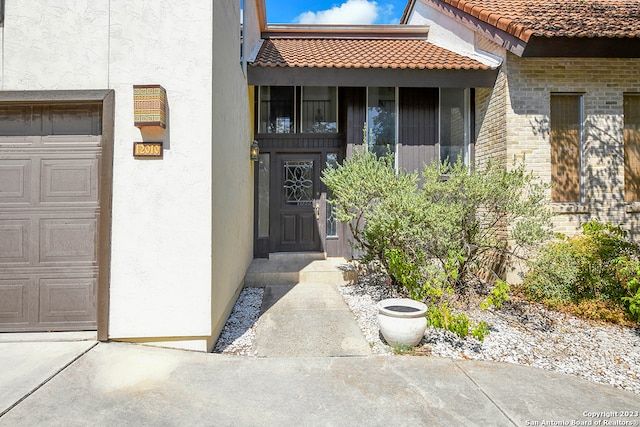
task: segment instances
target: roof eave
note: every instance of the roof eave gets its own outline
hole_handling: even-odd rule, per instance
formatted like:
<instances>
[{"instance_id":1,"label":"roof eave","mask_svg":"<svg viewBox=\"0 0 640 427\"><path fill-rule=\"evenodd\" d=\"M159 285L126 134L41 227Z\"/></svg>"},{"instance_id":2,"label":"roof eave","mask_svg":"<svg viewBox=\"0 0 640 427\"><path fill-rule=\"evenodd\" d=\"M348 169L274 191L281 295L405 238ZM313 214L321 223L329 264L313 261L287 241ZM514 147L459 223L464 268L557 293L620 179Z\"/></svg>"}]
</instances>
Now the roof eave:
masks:
<instances>
[{"instance_id":1,"label":"roof eave","mask_svg":"<svg viewBox=\"0 0 640 427\"><path fill-rule=\"evenodd\" d=\"M316 25L294 24L270 24L262 32L262 38L309 38L356 39L426 39L428 35L429 27L425 26L389 25Z\"/></svg>"},{"instance_id":2,"label":"roof eave","mask_svg":"<svg viewBox=\"0 0 640 427\"><path fill-rule=\"evenodd\" d=\"M526 45L524 50L520 56L525 57L561 57L584 58L640 58L640 37L557 37L533 36Z\"/></svg>"},{"instance_id":3,"label":"roof eave","mask_svg":"<svg viewBox=\"0 0 640 427\"><path fill-rule=\"evenodd\" d=\"M408 24L408 21L410 16L414 9L416 0L409 0L406 5L402 16L400 20L400 24L404 25Z\"/></svg>"},{"instance_id":4,"label":"roof eave","mask_svg":"<svg viewBox=\"0 0 640 427\"><path fill-rule=\"evenodd\" d=\"M276 66L272 67L258 66L249 66L248 71L248 80L250 85L277 86L330 86L353 87L377 86L420 87L493 87L498 74L499 68L478 69L426 69L354 68L318 67L288 67Z\"/></svg>"},{"instance_id":5,"label":"roof eave","mask_svg":"<svg viewBox=\"0 0 640 427\"><path fill-rule=\"evenodd\" d=\"M520 34L519 37L501 29L470 14L450 4L449 2L441 0L422 0L434 9L465 26L475 32L485 37L514 54L521 57L525 49L530 33Z\"/></svg>"},{"instance_id":6,"label":"roof eave","mask_svg":"<svg viewBox=\"0 0 640 427\"><path fill-rule=\"evenodd\" d=\"M471 6L470 2L463 0L422 0L435 9L455 20L519 57L567 57L636 58L640 57L640 37L579 37L547 36L536 34L530 29L494 14L489 14L486 10Z\"/></svg>"},{"instance_id":7,"label":"roof eave","mask_svg":"<svg viewBox=\"0 0 640 427\"><path fill-rule=\"evenodd\" d=\"M257 11L258 25L258 26L261 32L262 31L267 27L267 22L266 9L265 0L254 0L255 2L255 6Z\"/></svg>"}]
</instances>

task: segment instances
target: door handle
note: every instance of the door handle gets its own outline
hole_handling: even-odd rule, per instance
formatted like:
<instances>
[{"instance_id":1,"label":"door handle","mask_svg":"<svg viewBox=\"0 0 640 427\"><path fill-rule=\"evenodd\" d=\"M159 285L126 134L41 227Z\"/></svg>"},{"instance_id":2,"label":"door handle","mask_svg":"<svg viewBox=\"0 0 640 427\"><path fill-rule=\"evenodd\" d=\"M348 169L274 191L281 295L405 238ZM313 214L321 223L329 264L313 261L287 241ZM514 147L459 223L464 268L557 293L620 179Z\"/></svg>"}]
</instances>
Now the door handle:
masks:
<instances>
[{"instance_id":1,"label":"door handle","mask_svg":"<svg viewBox=\"0 0 640 427\"><path fill-rule=\"evenodd\" d=\"M315 209L316 219L318 220L320 219L320 215L319 202L316 202L315 205Z\"/></svg>"}]
</instances>

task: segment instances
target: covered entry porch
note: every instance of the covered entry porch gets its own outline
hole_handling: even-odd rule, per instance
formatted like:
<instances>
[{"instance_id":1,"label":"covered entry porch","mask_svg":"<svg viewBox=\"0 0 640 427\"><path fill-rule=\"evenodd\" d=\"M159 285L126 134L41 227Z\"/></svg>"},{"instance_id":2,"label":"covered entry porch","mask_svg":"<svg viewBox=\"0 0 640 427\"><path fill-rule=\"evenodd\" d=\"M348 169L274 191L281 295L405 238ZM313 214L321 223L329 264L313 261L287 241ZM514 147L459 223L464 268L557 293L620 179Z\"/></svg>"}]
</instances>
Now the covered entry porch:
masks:
<instances>
[{"instance_id":1,"label":"covered entry porch","mask_svg":"<svg viewBox=\"0 0 640 427\"><path fill-rule=\"evenodd\" d=\"M428 43L428 28L417 26L364 26L360 27L288 26L272 26L262 33L262 44L250 62L248 70L249 84L257 86L254 103L254 134L260 148L260 157L255 167L255 190L254 257L265 257L278 252L320 252L329 257L353 258L348 226L337 222L328 201L331 197L321 180L323 169L335 167L357 149L373 151L379 156L394 155L396 168L412 171L429 162L461 159L468 164L473 161L474 135L474 87L493 87L500 65L488 57L483 61L455 53Z\"/></svg>"}]
</instances>

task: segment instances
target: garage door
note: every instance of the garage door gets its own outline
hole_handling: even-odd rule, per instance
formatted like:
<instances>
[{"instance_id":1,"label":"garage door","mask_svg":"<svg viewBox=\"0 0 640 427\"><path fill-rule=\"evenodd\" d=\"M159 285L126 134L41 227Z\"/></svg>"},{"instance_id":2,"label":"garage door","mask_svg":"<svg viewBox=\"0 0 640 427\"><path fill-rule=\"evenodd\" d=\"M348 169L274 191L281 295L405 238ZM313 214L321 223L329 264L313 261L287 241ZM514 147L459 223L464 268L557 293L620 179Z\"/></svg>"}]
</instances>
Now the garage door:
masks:
<instances>
[{"instance_id":1,"label":"garage door","mask_svg":"<svg viewBox=\"0 0 640 427\"><path fill-rule=\"evenodd\" d=\"M0 332L15 331L59 331L96 329L96 302L98 275L98 241L101 140L102 103L66 104L0 104Z\"/></svg>"}]
</instances>

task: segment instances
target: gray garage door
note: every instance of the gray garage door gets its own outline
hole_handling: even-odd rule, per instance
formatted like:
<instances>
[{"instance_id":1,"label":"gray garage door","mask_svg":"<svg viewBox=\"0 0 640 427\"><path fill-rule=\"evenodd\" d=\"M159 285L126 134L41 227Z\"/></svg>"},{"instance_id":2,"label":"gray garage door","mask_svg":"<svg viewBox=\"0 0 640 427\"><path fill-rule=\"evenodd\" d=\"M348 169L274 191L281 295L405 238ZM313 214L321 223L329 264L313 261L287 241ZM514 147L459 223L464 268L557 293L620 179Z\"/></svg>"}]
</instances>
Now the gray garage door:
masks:
<instances>
[{"instance_id":1,"label":"gray garage door","mask_svg":"<svg viewBox=\"0 0 640 427\"><path fill-rule=\"evenodd\" d=\"M82 104L0 104L0 332L15 331L55 331L96 329L96 303L98 268L99 189L101 146L101 103L86 103Z\"/></svg>"}]
</instances>

